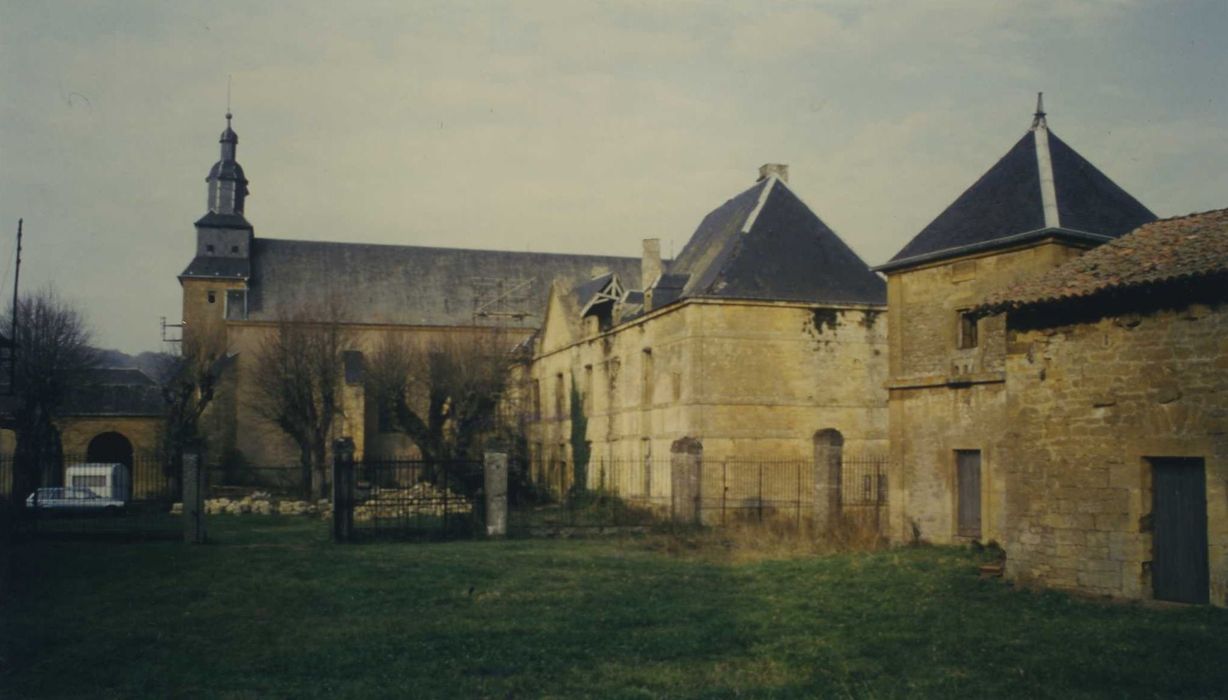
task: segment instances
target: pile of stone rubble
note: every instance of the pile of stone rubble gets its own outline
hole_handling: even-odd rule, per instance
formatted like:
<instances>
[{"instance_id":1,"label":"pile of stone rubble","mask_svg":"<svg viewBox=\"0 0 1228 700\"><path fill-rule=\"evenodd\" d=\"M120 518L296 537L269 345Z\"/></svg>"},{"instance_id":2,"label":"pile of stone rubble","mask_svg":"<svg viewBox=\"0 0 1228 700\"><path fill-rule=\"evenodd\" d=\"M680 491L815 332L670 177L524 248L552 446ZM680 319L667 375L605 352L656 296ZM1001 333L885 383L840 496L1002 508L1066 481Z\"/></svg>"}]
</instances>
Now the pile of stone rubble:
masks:
<instances>
[{"instance_id":1,"label":"pile of stone rubble","mask_svg":"<svg viewBox=\"0 0 1228 700\"><path fill-rule=\"evenodd\" d=\"M241 497L221 497L204 499L204 510L206 514L224 514L293 515L329 518L332 513L332 506L327 498L314 502L290 499L282 499L264 491L256 491ZM170 512L177 515L182 514L182 503L174 503Z\"/></svg>"},{"instance_id":2,"label":"pile of stone rubble","mask_svg":"<svg viewBox=\"0 0 1228 700\"><path fill-rule=\"evenodd\" d=\"M374 519L400 519L426 516L441 517L446 513L451 515L471 513L472 507L468 499L447 489L440 488L428 483L423 482L407 488L380 488L372 493L370 497L356 505L354 512L354 521L368 521Z\"/></svg>"},{"instance_id":3,"label":"pile of stone rubble","mask_svg":"<svg viewBox=\"0 0 1228 700\"><path fill-rule=\"evenodd\" d=\"M365 498L359 497L354 509L354 521L369 521L375 519L401 519L417 517L442 517L445 513L452 515L472 513L472 505L468 499L452 491L424 482L405 488L376 488ZM332 516L332 506L327 498L315 502L280 498L264 491L255 491L244 496L208 498L204 502L205 514L258 515L286 515L328 518ZM182 503L172 505L172 514L182 514Z\"/></svg>"}]
</instances>

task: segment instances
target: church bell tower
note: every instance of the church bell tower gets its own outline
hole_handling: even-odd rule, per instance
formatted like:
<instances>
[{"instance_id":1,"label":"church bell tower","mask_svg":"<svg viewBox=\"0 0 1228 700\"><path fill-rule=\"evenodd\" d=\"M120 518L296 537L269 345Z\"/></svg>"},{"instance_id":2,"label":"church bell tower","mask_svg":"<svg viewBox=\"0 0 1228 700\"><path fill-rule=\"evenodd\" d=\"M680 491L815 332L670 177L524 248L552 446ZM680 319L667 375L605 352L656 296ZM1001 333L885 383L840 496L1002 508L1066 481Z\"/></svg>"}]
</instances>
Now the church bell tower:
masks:
<instances>
[{"instance_id":1,"label":"church bell tower","mask_svg":"<svg viewBox=\"0 0 1228 700\"><path fill-rule=\"evenodd\" d=\"M231 126L232 114L226 113L226 127L220 138L220 159L212 166L207 177L207 212L195 222L196 248L193 260L179 277L184 293L184 338L211 328L221 328L225 322L246 320L248 312L247 288L251 273L251 256L253 241L253 228L244 215L245 200L248 194L248 181L236 158L238 136Z\"/></svg>"}]
</instances>

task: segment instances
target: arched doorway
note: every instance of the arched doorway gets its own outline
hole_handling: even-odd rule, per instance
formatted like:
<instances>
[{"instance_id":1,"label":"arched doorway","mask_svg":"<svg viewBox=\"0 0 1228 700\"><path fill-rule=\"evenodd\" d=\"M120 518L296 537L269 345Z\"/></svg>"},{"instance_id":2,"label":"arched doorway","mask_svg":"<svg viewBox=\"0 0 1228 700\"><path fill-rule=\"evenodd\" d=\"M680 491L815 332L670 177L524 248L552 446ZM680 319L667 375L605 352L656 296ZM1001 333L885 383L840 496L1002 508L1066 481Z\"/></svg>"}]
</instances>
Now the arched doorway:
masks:
<instances>
[{"instance_id":1,"label":"arched doorway","mask_svg":"<svg viewBox=\"0 0 1228 700\"><path fill-rule=\"evenodd\" d=\"M88 444L86 458L88 462L111 463L122 463L131 470L133 465L133 448L131 442L124 436L117 432L104 432L94 437Z\"/></svg>"}]
</instances>

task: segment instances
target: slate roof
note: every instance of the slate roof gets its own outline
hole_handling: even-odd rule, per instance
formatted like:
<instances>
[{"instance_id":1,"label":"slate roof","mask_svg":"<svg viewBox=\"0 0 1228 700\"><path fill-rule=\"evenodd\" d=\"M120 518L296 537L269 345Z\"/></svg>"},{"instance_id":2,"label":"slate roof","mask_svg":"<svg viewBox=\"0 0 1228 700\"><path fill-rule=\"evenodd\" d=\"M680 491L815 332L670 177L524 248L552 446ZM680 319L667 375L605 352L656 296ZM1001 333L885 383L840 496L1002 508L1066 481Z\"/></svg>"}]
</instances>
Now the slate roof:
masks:
<instances>
[{"instance_id":1,"label":"slate roof","mask_svg":"<svg viewBox=\"0 0 1228 700\"><path fill-rule=\"evenodd\" d=\"M1048 236L1058 236L1100 243L1112 239L1156 218L1154 214L1051 132L1042 122L1042 126L1028 131L1001 159L896 254L888 263L878 266L877 270L891 270ZM1057 214L1057 225L1046 224L1037 139L1045 139L1051 167Z\"/></svg>"},{"instance_id":2,"label":"slate roof","mask_svg":"<svg viewBox=\"0 0 1228 700\"><path fill-rule=\"evenodd\" d=\"M252 247L248 305L248 320L274 320L302 309L326 309L330 303L338 303L347 321L356 323L414 325L467 325L473 323L476 300L493 298L484 280L502 280L508 300L503 309L525 312L525 318L502 318L512 327L533 328L541 323L551 283L557 277L587 279L600 270L614 271L630 286L639 285L640 260L636 258L327 242L256 238Z\"/></svg>"},{"instance_id":3,"label":"slate roof","mask_svg":"<svg viewBox=\"0 0 1228 700\"><path fill-rule=\"evenodd\" d=\"M252 230L252 225L247 221L243 215L238 213L226 214L215 212L208 212L194 223L195 226L201 228L220 228Z\"/></svg>"},{"instance_id":4,"label":"slate roof","mask_svg":"<svg viewBox=\"0 0 1228 700\"><path fill-rule=\"evenodd\" d=\"M197 256L189 264L181 274L181 277L223 278L234 279L246 279L250 277L251 271L251 266L248 258L219 257L209 256Z\"/></svg>"},{"instance_id":5,"label":"slate roof","mask_svg":"<svg viewBox=\"0 0 1228 700\"><path fill-rule=\"evenodd\" d=\"M654 290L654 308L677 298L712 297L812 302L885 304L885 283L780 179L772 175L708 213Z\"/></svg>"},{"instance_id":6,"label":"slate roof","mask_svg":"<svg viewBox=\"0 0 1228 700\"><path fill-rule=\"evenodd\" d=\"M1155 221L1034 278L1023 281L989 297L975 310L979 313L988 314L1091 297L1119 290L1179 281L1228 277L1228 208Z\"/></svg>"},{"instance_id":7,"label":"slate roof","mask_svg":"<svg viewBox=\"0 0 1228 700\"><path fill-rule=\"evenodd\" d=\"M98 368L90 371L84 383L69 395L63 414L77 417L107 415L140 416L160 416L165 414L165 405L160 386L137 368Z\"/></svg>"}]
</instances>

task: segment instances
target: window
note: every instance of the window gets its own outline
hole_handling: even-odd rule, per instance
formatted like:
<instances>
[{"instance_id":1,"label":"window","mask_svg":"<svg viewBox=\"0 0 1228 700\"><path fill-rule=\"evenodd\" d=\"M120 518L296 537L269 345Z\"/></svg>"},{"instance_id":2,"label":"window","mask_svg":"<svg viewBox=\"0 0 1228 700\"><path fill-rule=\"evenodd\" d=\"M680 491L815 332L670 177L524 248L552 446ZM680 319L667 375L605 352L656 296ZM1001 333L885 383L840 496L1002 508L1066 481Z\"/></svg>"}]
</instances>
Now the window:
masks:
<instances>
[{"instance_id":1,"label":"window","mask_svg":"<svg viewBox=\"0 0 1228 700\"><path fill-rule=\"evenodd\" d=\"M210 244L206 244L206 252L210 254L214 253L215 249L214 245Z\"/></svg>"},{"instance_id":2,"label":"window","mask_svg":"<svg viewBox=\"0 0 1228 700\"><path fill-rule=\"evenodd\" d=\"M584 380L582 400L582 404L586 415L591 413L593 409L592 395L594 387L593 382L593 364L586 364L584 367Z\"/></svg>"},{"instance_id":3,"label":"window","mask_svg":"<svg viewBox=\"0 0 1228 700\"><path fill-rule=\"evenodd\" d=\"M247 297L246 290L241 289L237 290L232 289L226 291L226 299L225 318L228 320L247 320Z\"/></svg>"},{"instance_id":4,"label":"window","mask_svg":"<svg viewBox=\"0 0 1228 700\"><path fill-rule=\"evenodd\" d=\"M652 405L654 389L654 366L652 350L649 348L644 348L642 356L642 378L641 387L642 391L641 402L644 407L649 407Z\"/></svg>"},{"instance_id":5,"label":"window","mask_svg":"<svg viewBox=\"0 0 1228 700\"><path fill-rule=\"evenodd\" d=\"M211 290L207 292L207 301L211 304L216 303L216 292Z\"/></svg>"},{"instance_id":6,"label":"window","mask_svg":"<svg viewBox=\"0 0 1228 700\"><path fill-rule=\"evenodd\" d=\"M364 377L364 356L361 351L351 350L347 350L342 353L344 377L345 383L352 386L362 384Z\"/></svg>"},{"instance_id":7,"label":"window","mask_svg":"<svg viewBox=\"0 0 1228 700\"><path fill-rule=\"evenodd\" d=\"M559 419L563 418L565 414L564 407L564 399L565 393L563 373L556 374L555 399L555 417Z\"/></svg>"},{"instance_id":8,"label":"window","mask_svg":"<svg viewBox=\"0 0 1228 700\"><path fill-rule=\"evenodd\" d=\"M397 409L395 403L395 399L388 398L376 402L376 415L377 429L378 433L385 434L400 432L397 416Z\"/></svg>"},{"instance_id":9,"label":"window","mask_svg":"<svg viewBox=\"0 0 1228 700\"><path fill-rule=\"evenodd\" d=\"M978 319L968 310L959 311L958 347L961 349L968 349L977 347L978 343Z\"/></svg>"},{"instance_id":10,"label":"window","mask_svg":"<svg viewBox=\"0 0 1228 700\"><path fill-rule=\"evenodd\" d=\"M239 252L239 246L235 245L231 247L230 252L234 254L238 254Z\"/></svg>"}]
</instances>

